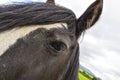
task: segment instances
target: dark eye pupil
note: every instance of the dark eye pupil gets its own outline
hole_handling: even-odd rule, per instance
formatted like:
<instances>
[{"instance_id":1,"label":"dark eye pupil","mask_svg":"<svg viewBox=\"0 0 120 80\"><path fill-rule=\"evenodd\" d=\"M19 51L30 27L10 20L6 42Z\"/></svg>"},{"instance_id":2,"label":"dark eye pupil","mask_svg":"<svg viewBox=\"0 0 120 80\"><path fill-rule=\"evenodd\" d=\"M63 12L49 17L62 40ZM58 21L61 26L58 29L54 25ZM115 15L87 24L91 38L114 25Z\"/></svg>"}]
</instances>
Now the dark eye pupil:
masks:
<instances>
[{"instance_id":1,"label":"dark eye pupil","mask_svg":"<svg viewBox=\"0 0 120 80\"><path fill-rule=\"evenodd\" d=\"M67 47L63 42L59 41L55 41L50 43L50 47L55 50L61 52L59 51L64 51Z\"/></svg>"}]
</instances>

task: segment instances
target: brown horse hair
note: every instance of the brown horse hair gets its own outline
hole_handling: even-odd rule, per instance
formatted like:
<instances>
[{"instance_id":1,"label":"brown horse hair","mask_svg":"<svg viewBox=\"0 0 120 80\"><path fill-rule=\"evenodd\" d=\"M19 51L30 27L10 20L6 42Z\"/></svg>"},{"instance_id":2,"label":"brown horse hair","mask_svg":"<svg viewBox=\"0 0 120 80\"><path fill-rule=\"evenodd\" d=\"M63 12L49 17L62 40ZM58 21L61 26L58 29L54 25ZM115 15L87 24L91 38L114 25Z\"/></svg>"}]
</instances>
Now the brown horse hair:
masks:
<instances>
[{"instance_id":1,"label":"brown horse hair","mask_svg":"<svg viewBox=\"0 0 120 80\"><path fill-rule=\"evenodd\" d=\"M19 27L29 25L27 26L31 25L44 24L49 24L63 22L67 23L68 25L69 26L73 24L75 24L76 18L75 14L70 10L63 7L57 6L52 4L42 3L27 3L25 4L16 4L12 5L0 6L0 32L3 31L14 28L15 27ZM70 26L69 29L71 28Z\"/></svg>"}]
</instances>

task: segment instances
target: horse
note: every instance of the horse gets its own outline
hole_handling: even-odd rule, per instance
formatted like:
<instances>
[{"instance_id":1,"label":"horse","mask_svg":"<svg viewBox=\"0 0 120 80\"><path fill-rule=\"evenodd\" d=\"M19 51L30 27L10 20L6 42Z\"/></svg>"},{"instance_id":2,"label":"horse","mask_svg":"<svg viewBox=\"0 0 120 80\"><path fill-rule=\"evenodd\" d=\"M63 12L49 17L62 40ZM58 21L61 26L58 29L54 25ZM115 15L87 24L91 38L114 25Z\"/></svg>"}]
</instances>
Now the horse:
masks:
<instances>
[{"instance_id":1,"label":"horse","mask_svg":"<svg viewBox=\"0 0 120 80\"><path fill-rule=\"evenodd\" d=\"M54 0L47 0L47 2L45 3L36 2L36 3L15 4L1 5L0 8L0 80L78 80L79 57L79 47L78 40L82 33L86 30L93 26L99 19L102 12L103 4L103 0L97 0L93 2L79 18L76 18L76 17L73 11L67 8L60 6L56 5Z\"/></svg>"}]
</instances>

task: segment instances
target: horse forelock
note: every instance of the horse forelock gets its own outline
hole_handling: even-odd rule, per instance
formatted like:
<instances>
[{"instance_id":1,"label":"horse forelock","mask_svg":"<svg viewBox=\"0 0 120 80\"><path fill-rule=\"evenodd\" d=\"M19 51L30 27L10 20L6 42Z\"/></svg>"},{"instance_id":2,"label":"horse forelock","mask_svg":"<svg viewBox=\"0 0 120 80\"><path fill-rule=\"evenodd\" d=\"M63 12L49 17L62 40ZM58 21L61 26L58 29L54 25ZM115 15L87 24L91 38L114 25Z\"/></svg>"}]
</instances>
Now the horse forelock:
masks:
<instances>
[{"instance_id":1,"label":"horse forelock","mask_svg":"<svg viewBox=\"0 0 120 80\"><path fill-rule=\"evenodd\" d=\"M42 3L32 3L30 4L26 4L12 5L0 6L0 31L8 30L9 29L20 26L31 25L35 25L48 24L59 23L61 22L70 24L75 22L76 18L75 14L70 10L66 8L54 5Z\"/></svg>"}]
</instances>

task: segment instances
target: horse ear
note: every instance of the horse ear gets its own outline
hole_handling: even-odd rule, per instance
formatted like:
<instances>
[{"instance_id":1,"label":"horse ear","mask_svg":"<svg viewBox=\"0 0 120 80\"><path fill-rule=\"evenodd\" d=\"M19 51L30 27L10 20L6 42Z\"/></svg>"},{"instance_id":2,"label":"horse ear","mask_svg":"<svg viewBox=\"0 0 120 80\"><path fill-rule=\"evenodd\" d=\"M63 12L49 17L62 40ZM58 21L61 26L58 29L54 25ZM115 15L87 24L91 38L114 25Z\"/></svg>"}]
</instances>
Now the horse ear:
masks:
<instances>
[{"instance_id":1,"label":"horse ear","mask_svg":"<svg viewBox=\"0 0 120 80\"><path fill-rule=\"evenodd\" d=\"M47 0L46 3L55 4L55 1L53 0Z\"/></svg>"},{"instance_id":2,"label":"horse ear","mask_svg":"<svg viewBox=\"0 0 120 80\"><path fill-rule=\"evenodd\" d=\"M89 28L96 23L96 22L99 18L101 14L103 6L103 0L96 0L95 2L91 4L83 14L77 21L76 35L78 38L80 34L81 36L81 32L82 32Z\"/></svg>"}]
</instances>

